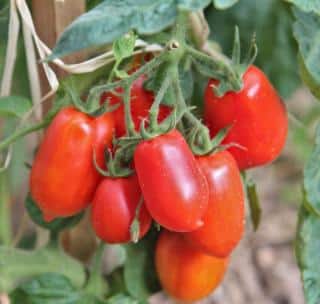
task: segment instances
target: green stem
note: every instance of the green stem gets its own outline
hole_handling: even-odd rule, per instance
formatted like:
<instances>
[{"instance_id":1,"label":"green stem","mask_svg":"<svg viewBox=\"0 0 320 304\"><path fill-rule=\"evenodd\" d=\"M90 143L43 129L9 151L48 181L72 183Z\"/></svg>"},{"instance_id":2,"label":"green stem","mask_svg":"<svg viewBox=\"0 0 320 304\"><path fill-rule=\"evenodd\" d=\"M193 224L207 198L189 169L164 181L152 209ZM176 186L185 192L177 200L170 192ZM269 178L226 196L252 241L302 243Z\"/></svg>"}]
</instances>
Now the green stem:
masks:
<instances>
[{"instance_id":1,"label":"green stem","mask_svg":"<svg viewBox=\"0 0 320 304\"><path fill-rule=\"evenodd\" d=\"M202 144L203 148L204 151L208 151L210 150L212 145L210 139L209 133L207 127L203 125L201 121L188 109L184 112L184 116L194 127L198 128L202 135L202 140L203 140ZM187 107L186 103L184 99L181 87L178 79L176 77L173 83L177 98L178 104L180 108L180 111L184 111ZM200 153L198 149L197 148L196 154ZM178 73L178 70L175 72ZM194 145L192 145L193 149Z\"/></svg>"},{"instance_id":2,"label":"green stem","mask_svg":"<svg viewBox=\"0 0 320 304\"><path fill-rule=\"evenodd\" d=\"M216 77L219 78L221 77L228 80L232 85L233 90L240 90L242 86L242 82L238 75L236 70L233 68L231 60L222 54L218 52L211 52L210 56L203 53L197 50L190 46L186 45L186 49L189 54L194 58L207 64L212 67L212 70L216 73Z\"/></svg>"},{"instance_id":3,"label":"green stem","mask_svg":"<svg viewBox=\"0 0 320 304\"><path fill-rule=\"evenodd\" d=\"M131 112L131 101L130 90L132 88L128 85L126 85L124 89L125 89L123 99L125 115L126 129L128 137L129 136L134 136L138 133L135 130L135 124L134 124Z\"/></svg>"},{"instance_id":4,"label":"green stem","mask_svg":"<svg viewBox=\"0 0 320 304\"><path fill-rule=\"evenodd\" d=\"M174 35L175 39L181 43L184 43L186 38L186 34L188 29L189 24L188 20L189 12L185 10L180 10L178 14L177 20L174 31Z\"/></svg>"},{"instance_id":5,"label":"green stem","mask_svg":"<svg viewBox=\"0 0 320 304\"><path fill-rule=\"evenodd\" d=\"M6 173L2 172L4 173L0 173L0 243L4 244L5 245L9 245L11 242L11 223L10 202L10 198L9 187Z\"/></svg>"},{"instance_id":6,"label":"green stem","mask_svg":"<svg viewBox=\"0 0 320 304\"><path fill-rule=\"evenodd\" d=\"M87 284L85 288L86 292L93 295L98 296L102 296L106 293L107 289L107 286L105 280L103 279L101 270L102 266L102 259L105 247L105 243L101 242L98 248L94 257L94 259L91 273Z\"/></svg>"},{"instance_id":7,"label":"green stem","mask_svg":"<svg viewBox=\"0 0 320 304\"><path fill-rule=\"evenodd\" d=\"M143 74L147 74L152 70L160 66L167 56L167 52L165 51L147 63L134 73L125 78L109 84L94 87L89 93L89 95L88 100L106 91L110 91L122 86L130 85Z\"/></svg>"},{"instance_id":8,"label":"green stem","mask_svg":"<svg viewBox=\"0 0 320 304\"><path fill-rule=\"evenodd\" d=\"M149 113L150 121L150 126L151 130L155 130L157 127L159 111L160 104L164 97L170 85L172 79L171 75L168 70L165 76L165 78L161 85L160 89L157 94L152 106L150 109Z\"/></svg>"},{"instance_id":9,"label":"green stem","mask_svg":"<svg viewBox=\"0 0 320 304\"><path fill-rule=\"evenodd\" d=\"M1 142L0 143L0 151L8 147L13 143L22 137L26 136L26 135L39 130L45 127L48 123L47 121L43 121L39 123L22 129L17 130L10 136L9 136L6 138Z\"/></svg>"}]
</instances>

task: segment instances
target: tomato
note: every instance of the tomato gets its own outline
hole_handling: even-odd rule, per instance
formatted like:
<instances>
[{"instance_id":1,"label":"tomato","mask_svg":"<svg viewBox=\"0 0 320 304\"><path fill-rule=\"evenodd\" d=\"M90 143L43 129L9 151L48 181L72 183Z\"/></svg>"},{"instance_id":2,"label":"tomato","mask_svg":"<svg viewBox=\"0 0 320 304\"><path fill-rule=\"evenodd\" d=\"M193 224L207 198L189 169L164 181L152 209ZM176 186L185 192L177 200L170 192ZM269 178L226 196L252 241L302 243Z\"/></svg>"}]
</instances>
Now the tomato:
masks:
<instances>
[{"instance_id":1,"label":"tomato","mask_svg":"<svg viewBox=\"0 0 320 304\"><path fill-rule=\"evenodd\" d=\"M285 107L277 93L263 72L254 66L250 66L244 75L243 80L243 89L239 92L230 92L221 97L216 97L211 86L218 83L214 80L210 80L207 86L205 94L205 103L204 118L205 122L209 128L212 136L214 136L221 129L231 125L231 129L228 134L223 143L226 144L235 143L241 145L242 148L234 146L228 149L235 158L241 170L269 163L276 159L282 150L286 140L288 127L288 121Z\"/></svg>"},{"instance_id":2,"label":"tomato","mask_svg":"<svg viewBox=\"0 0 320 304\"><path fill-rule=\"evenodd\" d=\"M48 221L58 217L64 217L71 216L81 211L88 206L101 177L95 168L93 162L93 154L95 149L98 164L103 167L104 159L104 148L111 145L114 127L112 115L107 113L97 118L91 117L79 111L72 107L68 107L61 110L56 116L48 128L41 143L35 158L31 171L30 184L31 194L33 198L37 203Z\"/></svg>"},{"instance_id":3,"label":"tomato","mask_svg":"<svg viewBox=\"0 0 320 304\"><path fill-rule=\"evenodd\" d=\"M190 241L208 254L218 257L224 257L229 256L231 252L239 242L243 234L244 229L245 215L244 203L245 199L240 173L236 162L230 153L226 151L222 151L208 156L199 157L198 160L199 165L206 177L209 188L209 205L207 210L203 219L204 223L202 227L195 231L185 234L186 239Z\"/></svg>"},{"instance_id":4,"label":"tomato","mask_svg":"<svg viewBox=\"0 0 320 304\"><path fill-rule=\"evenodd\" d=\"M185 240L181 234L163 231L160 236L157 242L155 256L155 263L157 272L162 286L167 293L178 300L187 301L195 301L205 297L212 293L221 282L228 266L228 258L222 259L211 256L205 254L196 248L192 246Z\"/></svg>"},{"instance_id":5,"label":"tomato","mask_svg":"<svg viewBox=\"0 0 320 304\"><path fill-rule=\"evenodd\" d=\"M139 130L142 119L148 118L149 112L150 109L154 100L154 96L152 92L148 91L143 88L143 84L145 80L145 75L142 75L133 83L130 94L131 96L131 113L136 130ZM126 133L125 114L121 96L118 96L109 92L105 92L101 97L101 103L102 103L109 99L110 105L114 105L120 103L120 105L113 113L115 119L116 135L118 137L124 136ZM159 111L158 122L162 122L170 113L171 109L165 105L161 105ZM123 93L123 88L119 88L115 91L120 94Z\"/></svg>"},{"instance_id":6,"label":"tomato","mask_svg":"<svg viewBox=\"0 0 320 304\"><path fill-rule=\"evenodd\" d=\"M202 218L207 208L208 202L208 186L204 176L197 164L196 160L182 135L177 130L173 130L168 133L149 140L141 142L137 147L134 154L134 162L139 181L146 204L147 208L154 219L161 225L170 230L180 232L186 232L194 230L198 228L203 224Z\"/></svg>"},{"instance_id":7,"label":"tomato","mask_svg":"<svg viewBox=\"0 0 320 304\"><path fill-rule=\"evenodd\" d=\"M129 242L131 238L130 233L130 227L135 217L136 210L142 197L141 190L136 175L131 175L133 176L122 178L106 178L102 180L97 189L93 200L91 218L93 227L98 237L108 243L124 243ZM146 234L150 227L152 220L144 204L142 204L139 212L140 234L140 238Z\"/></svg>"}]
</instances>

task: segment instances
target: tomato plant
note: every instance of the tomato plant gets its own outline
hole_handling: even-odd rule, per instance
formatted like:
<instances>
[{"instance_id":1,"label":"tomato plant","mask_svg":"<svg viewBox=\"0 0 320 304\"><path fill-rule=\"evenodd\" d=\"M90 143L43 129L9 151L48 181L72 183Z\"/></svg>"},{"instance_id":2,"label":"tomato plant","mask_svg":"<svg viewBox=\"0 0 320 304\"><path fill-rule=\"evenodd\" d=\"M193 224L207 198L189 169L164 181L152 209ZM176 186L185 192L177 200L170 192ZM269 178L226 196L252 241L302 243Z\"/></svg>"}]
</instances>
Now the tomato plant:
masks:
<instances>
[{"instance_id":1,"label":"tomato plant","mask_svg":"<svg viewBox=\"0 0 320 304\"><path fill-rule=\"evenodd\" d=\"M221 259L211 256L205 254L185 241L182 235L166 231L162 231L157 242L155 255L156 267L161 282L163 287L170 295L179 300L190 301L198 300L207 296L217 287L223 278L228 265L228 259Z\"/></svg>"},{"instance_id":2,"label":"tomato plant","mask_svg":"<svg viewBox=\"0 0 320 304\"><path fill-rule=\"evenodd\" d=\"M221 97L217 97L214 93L212 85L216 85L215 80L210 80L206 89L204 118L213 136L222 128L231 127L224 141L225 144L231 144L229 150L236 159L240 169L246 169L267 164L274 160L281 152L286 141L288 126L288 119L285 107L280 97L262 71L252 65L246 72L243 77L243 89L239 92L230 92Z\"/></svg>"},{"instance_id":3,"label":"tomato plant","mask_svg":"<svg viewBox=\"0 0 320 304\"><path fill-rule=\"evenodd\" d=\"M253 169L275 162L283 150L287 137L291 140L299 134L311 155L304 170L303 197L299 213L296 248L307 304L317 304L320 298L319 239L319 154L320 130L316 131L316 147L311 154L310 141L312 132L302 125L305 120L301 111L298 119L288 112L293 106L287 100L304 81L316 98L320 96L319 42L320 10L316 0L265 1L261 5L249 0L234 1L208 0L146 0L142 1L80 0L72 2L48 0L48 6L42 6L39 1L13 0L0 0L0 112L1 118L0 167L0 302L21 303L60 303L127 304L147 303L156 292L163 290L171 297L184 301L194 301L207 297L220 286L230 260L238 255L237 246L245 233L258 229L262 214ZM41 39L54 36L68 23L52 50ZM311 122L317 121L318 111L311 111ZM42 229L36 229L26 221L28 217ZM66 55L68 61L84 59L76 64L66 64ZM260 167L260 174L268 175L270 171ZM293 131L288 136L289 116ZM39 65L45 73L38 74ZM86 48L86 53L74 54ZM38 132L32 139L26 136ZM244 42L251 40L247 49ZM25 204L19 202L25 196Z\"/></svg>"},{"instance_id":4,"label":"tomato plant","mask_svg":"<svg viewBox=\"0 0 320 304\"><path fill-rule=\"evenodd\" d=\"M192 153L187 144L182 136L176 129L168 133L150 140L144 141L137 146L134 156L135 167L148 210L154 219L161 225L173 231L183 232L195 230L203 225L202 218L207 208L208 202L208 187L204 176L201 172Z\"/></svg>"}]
</instances>

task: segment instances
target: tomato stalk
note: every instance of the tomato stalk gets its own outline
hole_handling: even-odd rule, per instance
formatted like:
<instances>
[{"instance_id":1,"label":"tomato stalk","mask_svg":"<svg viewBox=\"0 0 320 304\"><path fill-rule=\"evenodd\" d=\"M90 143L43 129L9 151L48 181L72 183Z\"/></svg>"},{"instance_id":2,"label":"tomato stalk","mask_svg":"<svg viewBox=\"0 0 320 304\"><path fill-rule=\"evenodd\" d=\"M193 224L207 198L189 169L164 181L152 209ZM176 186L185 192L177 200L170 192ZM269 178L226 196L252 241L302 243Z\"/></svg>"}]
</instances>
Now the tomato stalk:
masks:
<instances>
[{"instance_id":1,"label":"tomato stalk","mask_svg":"<svg viewBox=\"0 0 320 304\"><path fill-rule=\"evenodd\" d=\"M128 135L130 136L134 136L138 133L135 130L135 126L132 118L131 111L131 98L130 93L131 85L126 85L125 87L124 98L123 98L125 114L126 130Z\"/></svg>"},{"instance_id":2,"label":"tomato stalk","mask_svg":"<svg viewBox=\"0 0 320 304\"><path fill-rule=\"evenodd\" d=\"M84 290L88 293L96 296L97 295L102 297L107 292L108 288L107 282L103 279L101 270L102 268L103 257L105 246L106 245L102 242L101 242L97 250L93 259L93 264L90 276L87 284Z\"/></svg>"},{"instance_id":3,"label":"tomato stalk","mask_svg":"<svg viewBox=\"0 0 320 304\"><path fill-rule=\"evenodd\" d=\"M11 136L9 136L2 141L0 143L0 151L6 148L16 141L20 138L25 136L29 134L39 130L47 126L48 125L48 121L45 120L41 122L30 126L25 128L16 130Z\"/></svg>"},{"instance_id":4,"label":"tomato stalk","mask_svg":"<svg viewBox=\"0 0 320 304\"><path fill-rule=\"evenodd\" d=\"M4 244L5 245L9 245L11 241L11 222L10 217L11 219L10 208L10 198L8 188L7 174L3 173L0 173L0 243Z\"/></svg>"}]
</instances>

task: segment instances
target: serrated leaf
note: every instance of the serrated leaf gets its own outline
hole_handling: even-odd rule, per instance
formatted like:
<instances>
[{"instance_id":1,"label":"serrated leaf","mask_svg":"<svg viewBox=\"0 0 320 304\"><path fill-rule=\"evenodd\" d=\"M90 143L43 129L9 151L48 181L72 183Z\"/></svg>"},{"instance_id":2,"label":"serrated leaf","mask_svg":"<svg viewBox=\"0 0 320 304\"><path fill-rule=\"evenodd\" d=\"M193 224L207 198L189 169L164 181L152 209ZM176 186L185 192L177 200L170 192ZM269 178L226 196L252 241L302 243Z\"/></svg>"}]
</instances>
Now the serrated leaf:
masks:
<instances>
[{"instance_id":1,"label":"serrated leaf","mask_svg":"<svg viewBox=\"0 0 320 304\"><path fill-rule=\"evenodd\" d=\"M256 188L256 186L254 183L250 182L246 185L247 191L247 196L249 204L250 210L250 217L255 231L257 230L260 224L261 216L261 209L259 199Z\"/></svg>"},{"instance_id":2,"label":"serrated leaf","mask_svg":"<svg viewBox=\"0 0 320 304\"><path fill-rule=\"evenodd\" d=\"M155 271L154 260L154 253L155 239L151 233L146 238L142 240L137 244L131 244L126 246L127 257L124 266L124 278L127 289L130 295L135 298L140 300L145 300L153 293L159 290L159 285Z\"/></svg>"},{"instance_id":3,"label":"serrated leaf","mask_svg":"<svg viewBox=\"0 0 320 304\"><path fill-rule=\"evenodd\" d=\"M300 9L306 12L313 12L319 14L320 14L320 1L318 0L285 0L295 5Z\"/></svg>"},{"instance_id":4,"label":"serrated leaf","mask_svg":"<svg viewBox=\"0 0 320 304\"><path fill-rule=\"evenodd\" d=\"M67 28L59 39L57 44L53 50L53 53L50 59L62 56L85 48L97 46L113 42L113 41L132 30L136 30L140 34L150 34L158 32L173 24L177 15L176 0L105 0L102 3L78 18Z\"/></svg>"},{"instance_id":5,"label":"serrated leaf","mask_svg":"<svg viewBox=\"0 0 320 304\"><path fill-rule=\"evenodd\" d=\"M135 34L131 32L131 33L128 34L116 40L113 44L113 52L117 62L121 62L124 59L130 57L133 53L135 45L136 38Z\"/></svg>"},{"instance_id":6,"label":"serrated leaf","mask_svg":"<svg viewBox=\"0 0 320 304\"><path fill-rule=\"evenodd\" d=\"M19 96L8 96L4 97L0 97L0 115L7 115L14 116L18 118L22 118L24 114L25 114L31 109L32 105L31 101L27 98Z\"/></svg>"},{"instance_id":7,"label":"serrated leaf","mask_svg":"<svg viewBox=\"0 0 320 304\"><path fill-rule=\"evenodd\" d=\"M188 10L195 11L203 9L210 4L211 0L177 0L178 7L182 9L186 9Z\"/></svg>"},{"instance_id":8,"label":"serrated leaf","mask_svg":"<svg viewBox=\"0 0 320 304\"><path fill-rule=\"evenodd\" d=\"M297 229L297 233L295 245L295 250L298 263L300 269L304 287L304 291L306 303L311 304L318 304L320 301L320 262L319 264L320 256L320 222L319 218L313 215L302 204L299 213L299 219Z\"/></svg>"},{"instance_id":9,"label":"serrated leaf","mask_svg":"<svg viewBox=\"0 0 320 304\"><path fill-rule=\"evenodd\" d=\"M208 8L206 12L207 20L211 29L211 38L220 43L227 55L231 53L235 26L238 25L240 30L241 44L244 55L252 38L253 33L255 32L259 52L255 64L261 68L267 75L282 97L287 98L294 92L300 83L297 60L296 56L297 52L297 45L295 40L292 35L292 28L293 20L289 3L277 0L255 1L249 0L240 0L238 4L227 10L216 10L213 6Z\"/></svg>"},{"instance_id":10,"label":"serrated leaf","mask_svg":"<svg viewBox=\"0 0 320 304\"><path fill-rule=\"evenodd\" d=\"M30 195L28 195L25 202L25 206L28 213L32 220L38 225L48 230L57 232L74 226L79 223L82 218L84 214L83 212L77 215L65 218L61 218L55 219L54 220L50 222L46 222L43 218L43 214Z\"/></svg>"},{"instance_id":11,"label":"serrated leaf","mask_svg":"<svg viewBox=\"0 0 320 304\"><path fill-rule=\"evenodd\" d=\"M294 35L299 45L299 49L305 66L310 76L316 84L320 84L320 67L319 63L320 53L320 16L310 13L305 13L297 9L294 9L294 14L296 18L296 21L294 25Z\"/></svg>"},{"instance_id":12,"label":"serrated leaf","mask_svg":"<svg viewBox=\"0 0 320 304\"><path fill-rule=\"evenodd\" d=\"M237 0L213 0L213 2L216 8L219 9L225 9L229 8L234 5L239 1Z\"/></svg>"}]
</instances>

